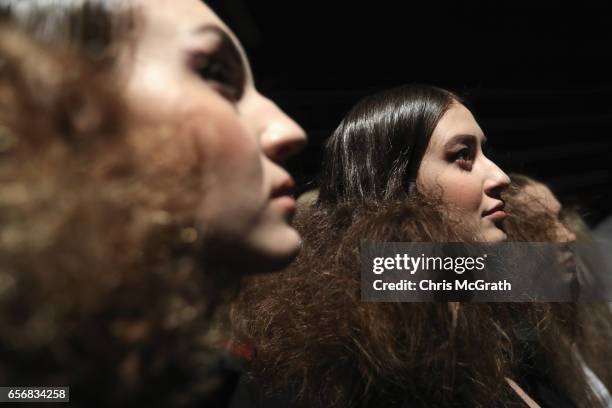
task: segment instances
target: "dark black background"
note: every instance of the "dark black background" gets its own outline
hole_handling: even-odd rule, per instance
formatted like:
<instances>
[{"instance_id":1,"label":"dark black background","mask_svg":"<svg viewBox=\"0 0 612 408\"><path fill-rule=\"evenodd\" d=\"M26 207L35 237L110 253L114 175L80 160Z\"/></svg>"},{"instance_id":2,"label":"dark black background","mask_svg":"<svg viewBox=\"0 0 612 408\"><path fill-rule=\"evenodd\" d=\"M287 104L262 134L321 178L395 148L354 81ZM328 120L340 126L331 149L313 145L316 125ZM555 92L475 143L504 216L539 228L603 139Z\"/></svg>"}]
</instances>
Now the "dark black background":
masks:
<instances>
[{"instance_id":1,"label":"dark black background","mask_svg":"<svg viewBox=\"0 0 612 408\"><path fill-rule=\"evenodd\" d=\"M302 192L312 186L320 166L322 143L333 131L349 108L362 96L389 87L410 82L425 82L450 89L465 97L493 147L493 158L508 172L523 172L549 183L566 204L580 204L591 226L612 212L612 65L612 9L606 1L564 3L546 0L381 2L298 1L270 2L259 0L221 0L210 4L238 35L251 60L258 88L277 103L308 131L309 147L289 164Z\"/></svg>"}]
</instances>

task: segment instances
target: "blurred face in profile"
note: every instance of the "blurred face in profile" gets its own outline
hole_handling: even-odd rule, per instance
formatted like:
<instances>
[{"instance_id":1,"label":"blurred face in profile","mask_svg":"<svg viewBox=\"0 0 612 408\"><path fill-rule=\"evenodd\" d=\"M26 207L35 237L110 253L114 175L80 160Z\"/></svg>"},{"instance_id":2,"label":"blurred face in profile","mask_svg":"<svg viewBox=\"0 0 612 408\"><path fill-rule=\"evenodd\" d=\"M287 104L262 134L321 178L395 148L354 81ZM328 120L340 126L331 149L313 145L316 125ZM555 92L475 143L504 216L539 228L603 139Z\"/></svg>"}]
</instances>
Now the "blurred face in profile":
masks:
<instances>
[{"instance_id":1,"label":"blurred face in profile","mask_svg":"<svg viewBox=\"0 0 612 408\"><path fill-rule=\"evenodd\" d=\"M139 118L149 125L170 129L173 139L173 148L180 154L176 166L191 162L199 164L203 195L196 211L196 219L208 242L220 251L213 254L247 273L280 269L294 258L299 248L300 235L288 224L295 210L295 203L291 195L294 182L282 166L283 162L299 150L305 142L304 131L272 102L257 92L246 56L235 36L211 10L199 0L136 0L137 28L127 56L125 87L129 103Z\"/></svg>"},{"instance_id":2,"label":"blurred face in profile","mask_svg":"<svg viewBox=\"0 0 612 408\"><path fill-rule=\"evenodd\" d=\"M456 212L461 221L475 228L481 239L490 242L505 241L506 235L501 228L501 223L505 218L504 203L499 194L509 186L509 178L497 165L487 158L483 151L483 146L486 140L483 132L469 110L461 104L453 103L437 124L422 160L417 177L417 184L421 190L441 197L451 210L453 216Z\"/></svg>"},{"instance_id":3,"label":"blurred face in profile","mask_svg":"<svg viewBox=\"0 0 612 408\"><path fill-rule=\"evenodd\" d=\"M576 256L572 247L570 244L576 242L576 236L563 222L561 214L562 208L561 204L549 188L541 182L531 181L519 191L517 198L519 202L535 217L549 220L550 227L547 232L550 240L565 244L559 246L559 252L558 257L560 264L563 268L560 271L560 276L563 281L570 285L573 291L577 291L579 286L576 265Z\"/></svg>"},{"instance_id":4,"label":"blurred face in profile","mask_svg":"<svg viewBox=\"0 0 612 408\"><path fill-rule=\"evenodd\" d=\"M555 220L553 234L557 242L572 242L576 241L576 236L571 230L566 227L562 221L561 216L562 205L547 186L538 182L533 182L523 187L520 197L522 201L527 208L535 214L543 214Z\"/></svg>"}]
</instances>

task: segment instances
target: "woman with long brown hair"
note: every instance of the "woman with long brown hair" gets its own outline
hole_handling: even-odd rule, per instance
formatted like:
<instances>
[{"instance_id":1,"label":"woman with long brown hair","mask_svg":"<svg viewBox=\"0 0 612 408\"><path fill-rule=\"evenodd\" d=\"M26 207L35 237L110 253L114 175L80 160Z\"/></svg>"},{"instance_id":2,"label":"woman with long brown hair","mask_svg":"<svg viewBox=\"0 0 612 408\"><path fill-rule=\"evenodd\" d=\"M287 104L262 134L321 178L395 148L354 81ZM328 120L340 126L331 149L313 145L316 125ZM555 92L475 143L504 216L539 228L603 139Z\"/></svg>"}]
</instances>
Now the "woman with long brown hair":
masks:
<instances>
[{"instance_id":1,"label":"woman with long brown hair","mask_svg":"<svg viewBox=\"0 0 612 408\"><path fill-rule=\"evenodd\" d=\"M585 385L583 370L565 371L566 365L551 361L551 356L531 346L559 336L555 357L572 355L572 331L566 315L536 304L487 304L365 303L361 301L359 244L362 239L374 241L452 242L501 241L508 237L501 227L506 216L502 195L509 183L508 177L484 155L485 136L469 111L452 93L428 86L412 85L389 90L362 100L348 114L327 143L318 199L298 220L297 225L304 238L303 252L285 275L285 280L260 277L244 292L233 314L238 333L255 346L250 378L243 387L258 406L269 406L270 398L280 398L282 404L291 401L297 406L348 407L553 406L602 406L586 387L566 387L569 383Z\"/></svg>"}]
</instances>

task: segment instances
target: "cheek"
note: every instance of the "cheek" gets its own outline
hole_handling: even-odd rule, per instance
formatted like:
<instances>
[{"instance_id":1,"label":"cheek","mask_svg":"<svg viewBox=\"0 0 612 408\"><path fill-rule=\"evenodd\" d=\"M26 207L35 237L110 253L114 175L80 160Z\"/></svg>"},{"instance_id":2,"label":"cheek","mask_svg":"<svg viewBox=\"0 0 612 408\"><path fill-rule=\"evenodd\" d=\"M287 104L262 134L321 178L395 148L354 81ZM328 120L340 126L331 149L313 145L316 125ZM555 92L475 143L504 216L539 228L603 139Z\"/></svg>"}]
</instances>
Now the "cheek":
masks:
<instances>
[{"instance_id":1,"label":"cheek","mask_svg":"<svg viewBox=\"0 0 612 408\"><path fill-rule=\"evenodd\" d=\"M150 120L175 129L176 141L187 147L186 158L194 156L206 179L212 182L223 182L229 186L235 181L253 181L253 178L261 178L261 152L255 136L244 126L242 118L231 103L212 90L201 90L185 92L182 99L171 107L167 102L160 103L156 111L156 117L149 116Z\"/></svg>"},{"instance_id":2,"label":"cheek","mask_svg":"<svg viewBox=\"0 0 612 408\"><path fill-rule=\"evenodd\" d=\"M172 177L174 180L170 188L175 192L178 210L189 213L196 212L196 217L206 224L247 222L241 219L253 215L265 195L265 186L262 165L262 156L256 139L244 127L235 111L226 107L213 104L203 104L157 117L155 121L145 123L156 129L165 128L164 145L151 146L149 158L157 163L158 171L162 170L165 178Z\"/></svg>"},{"instance_id":3,"label":"cheek","mask_svg":"<svg viewBox=\"0 0 612 408\"><path fill-rule=\"evenodd\" d=\"M198 211L198 219L209 227L209 233L214 235L221 234L228 236L236 237L243 233L254 223L265 203L266 193L261 154L255 141L242 127L232 123L225 122L218 117L215 124L209 123L208 127L200 128L197 134L197 145L201 155L200 161L202 165L199 171L202 177L202 195Z\"/></svg>"},{"instance_id":4,"label":"cheek","mask_svg":"<svg viewBox=\"0 0 612 408\"><path fill-rule=\"evenodd\" d=\"M133 114L146 120L153 121L167 121L174 115L181 105L190 99L193 92L188 88L183 74L174 63L165 64L158 58L153 58L148 55L141 55L142 52L135 57L137 61L129 63L131 68L126 74L126 80L124 88L124 94L131 108Z\"/></svg>"},{"instance_id":5,"label":"cheek","mask_svg":"<svg viewBox=\"0 0 612 408\"><path fill-rule=\"evenodd\" d=\"M476 177L470 172L466 172L454 167L450 164L444 163L440 164L432 163L424 163L421 168L419 176L420 183L424 190L441 197L444 202L457 209L463 211L470 213L475 212L479 213L483 196L482 185Z\"/></svg>"},{"instance_id":6,"label":"cheek","mask_svg":"<svg viewBox=\"0 0 612 408\"><path fill-rule=\"evenodd\" d=\"M201 116L195 120L193 136L195 140L195 146L200 153L200 160L203 166L204 178L209 186L213 185L217 188L226 189L243 189L243 193L260 187L263 177L261 157L261 153L256 140L242 125L235 115L218 115L212 116L204 116L215 120L201 120Z\"/></svg>"},{"instance_id":7,"label":"cheek","mask_svg":"<svg viewBox=\"0 0 612 408\"><path fill-rule=\"evenodd\" d=\"M481 184L467 173L463 173L458 170L456 171L451 171L441 174L440 179L440 184L443 185L443 197L444 201L450 203L461 210L471 212L480 210L482 199L482 189Z\"/></svg>"}]
</instances>

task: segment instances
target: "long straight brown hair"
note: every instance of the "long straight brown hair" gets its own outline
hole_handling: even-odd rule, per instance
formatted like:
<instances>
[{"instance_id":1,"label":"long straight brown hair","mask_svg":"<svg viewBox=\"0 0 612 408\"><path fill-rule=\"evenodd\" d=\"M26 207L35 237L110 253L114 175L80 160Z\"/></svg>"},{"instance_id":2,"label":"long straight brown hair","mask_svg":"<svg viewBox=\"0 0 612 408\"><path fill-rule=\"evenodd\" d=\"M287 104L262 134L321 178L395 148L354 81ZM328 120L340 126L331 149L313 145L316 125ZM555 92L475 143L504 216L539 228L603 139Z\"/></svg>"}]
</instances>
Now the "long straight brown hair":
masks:
<instances>
[{"instance_id":1,"label":"long straight brown hair","mask_svg":"<svg viewBox=\"0 0 612 408\"><path fill-rule=\"evenodd\" d=\"M347 202L379 202L386 199L399 198L413 189L422 157L425 152L434 129L444 114L453 103L462 103L461 99L451 92L430 85L411 84L390 89L364 98L352 108L326 143L320 183L320 191L319 200L324 203Z\"/></svg>"}]
</instances>

